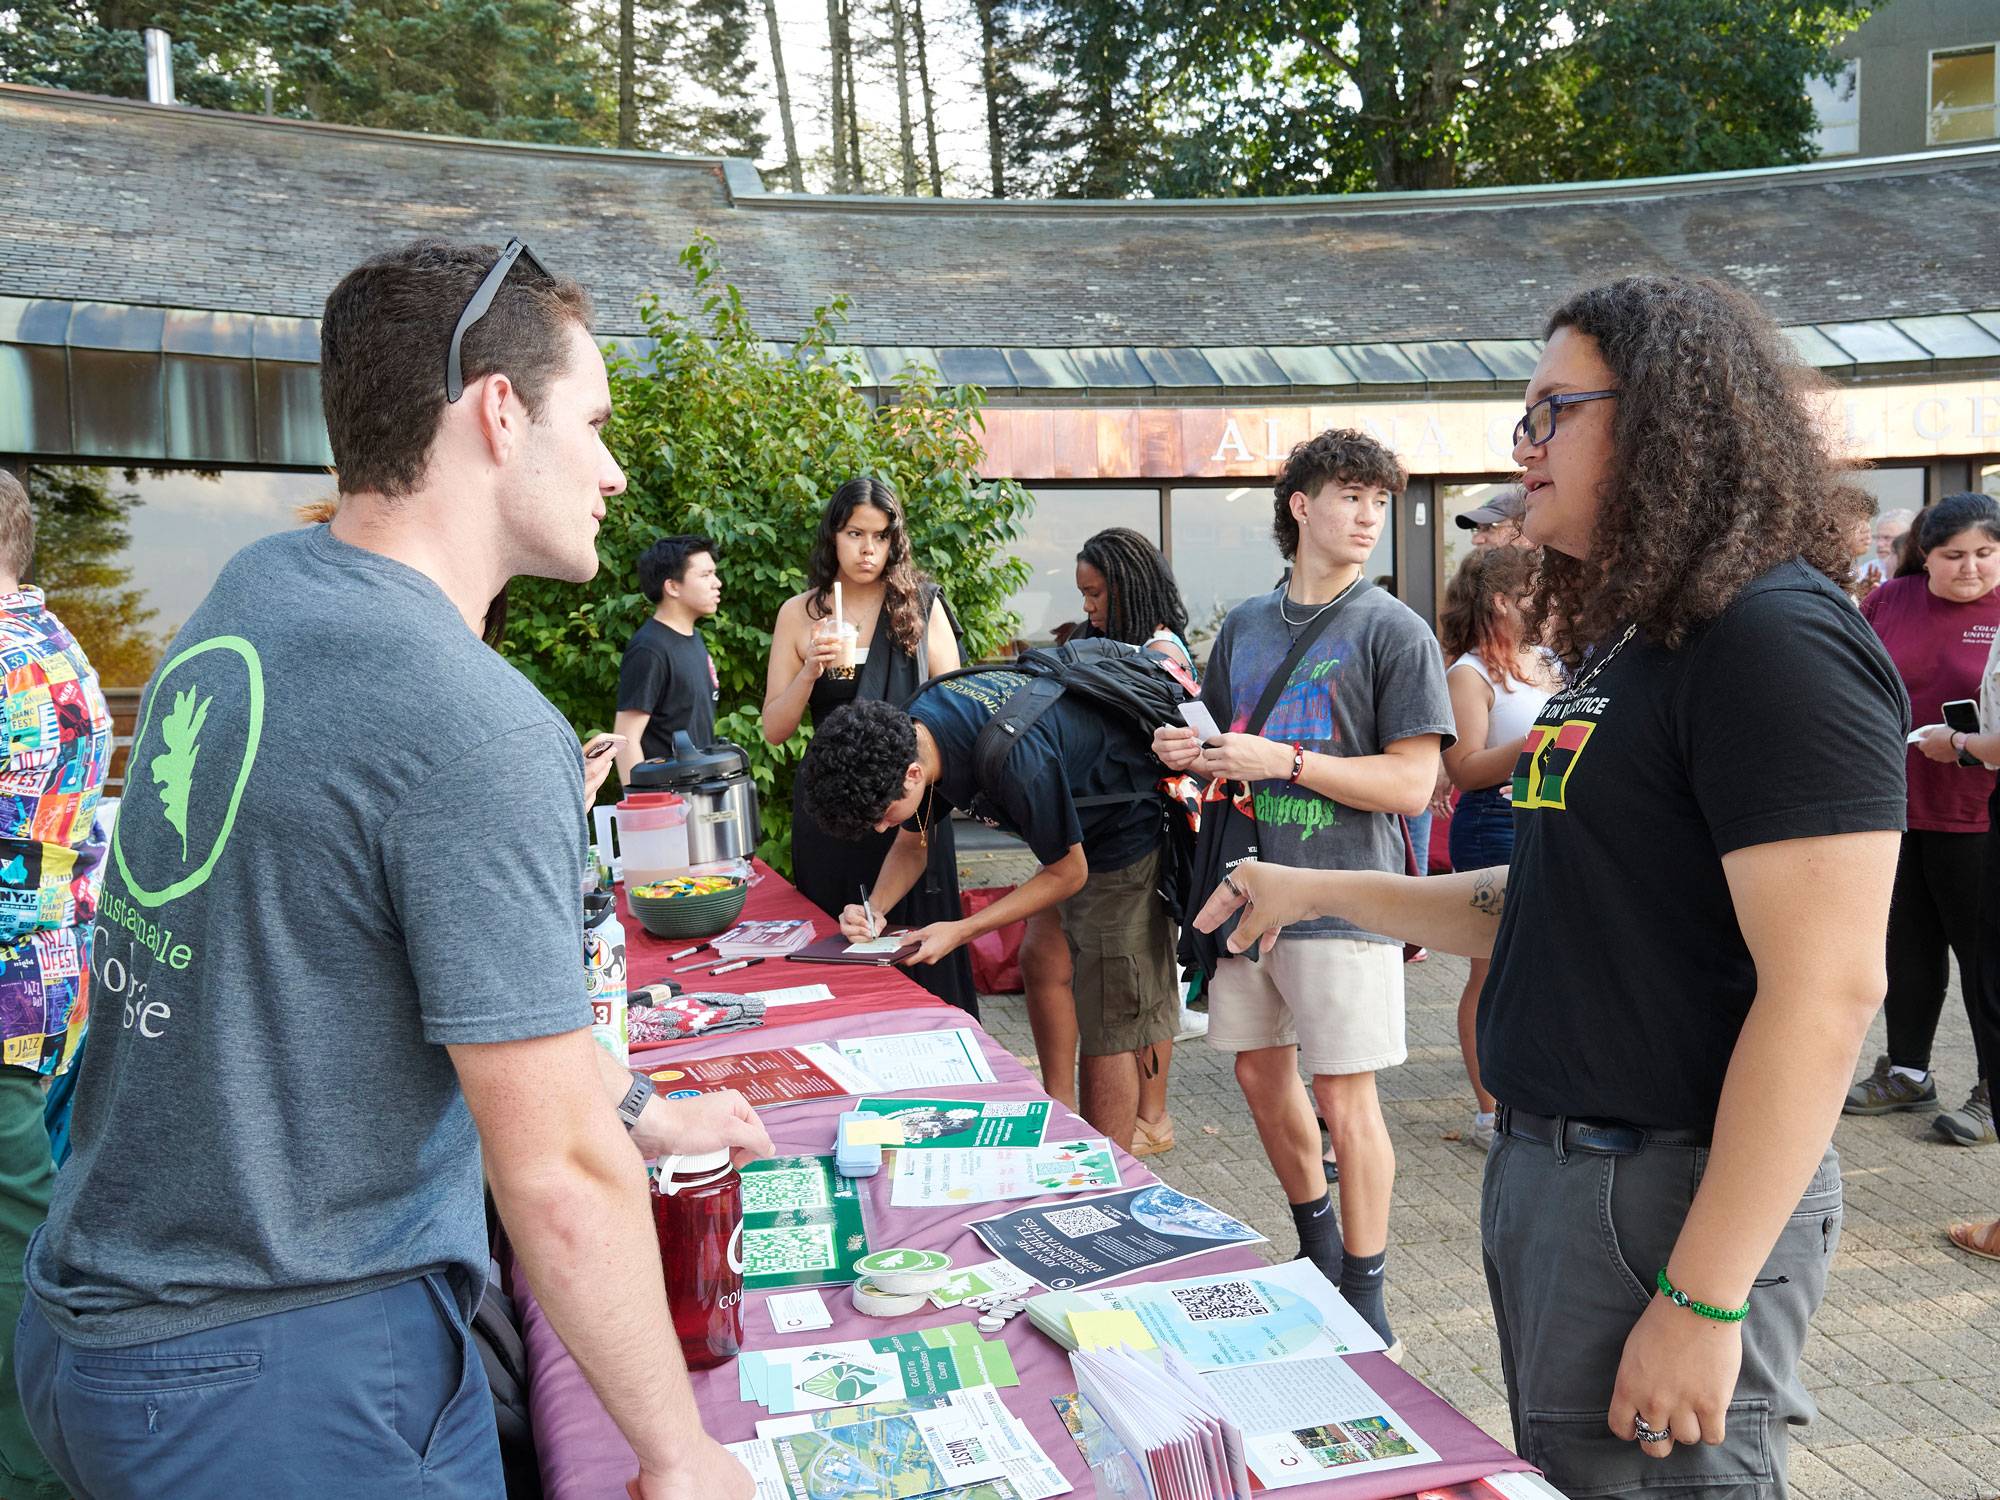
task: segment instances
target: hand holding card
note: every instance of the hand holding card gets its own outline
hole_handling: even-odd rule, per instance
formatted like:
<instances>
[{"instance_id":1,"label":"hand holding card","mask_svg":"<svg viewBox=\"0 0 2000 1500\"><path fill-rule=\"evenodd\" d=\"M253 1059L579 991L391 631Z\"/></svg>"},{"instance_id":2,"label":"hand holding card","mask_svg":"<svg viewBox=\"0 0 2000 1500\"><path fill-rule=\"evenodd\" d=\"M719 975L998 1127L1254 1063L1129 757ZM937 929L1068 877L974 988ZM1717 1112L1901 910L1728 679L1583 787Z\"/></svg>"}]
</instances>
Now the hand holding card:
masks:
<instances>
[{"instance_id":1,"label":"hand holding card","mask_svg":"<svg viewBox=\"0 0 2000 1500\"><path fill-rule=\"evenodd\" d=\"M1185 723L1196 732L1204 743L1220 737L1222 733L1206 704L1197 699L1180 705L1179 711Z\"/></svg>"}]
</instances>

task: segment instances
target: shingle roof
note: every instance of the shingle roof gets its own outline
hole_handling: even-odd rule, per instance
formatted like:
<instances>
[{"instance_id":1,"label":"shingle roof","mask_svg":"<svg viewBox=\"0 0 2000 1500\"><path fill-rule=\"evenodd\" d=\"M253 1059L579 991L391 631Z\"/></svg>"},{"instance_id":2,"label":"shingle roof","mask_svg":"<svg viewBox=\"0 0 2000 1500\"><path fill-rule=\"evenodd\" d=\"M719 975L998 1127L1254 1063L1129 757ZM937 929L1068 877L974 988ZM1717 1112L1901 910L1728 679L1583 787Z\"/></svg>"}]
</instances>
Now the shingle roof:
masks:
<instances>
[{"instance_id":1,"label":"shingle roof","mask_svg":"<svg viewBox=\"0 0 2000 1500\"><path fill-rule=\"evenodd\" d=\"M684 306L687 281L675 258L698 231L713 235L765 338L790 338L816 304L845 291L855 304L842 342L861 348L955 350L954 360L1011 371L1020 387L1074 382L1100 351L1127 350L1150 383L1196 348L1216 373L1286 366L1283 348L1301 347L1301 363L1332 367L1314 345L1389 344L1431 384L1477 377L1464 341L1533 339L1550 304L1568 288L1638 269L1669 269L1722 276L1753 290L1786 325L1968 313L2000 305L2000 149L1584 187L1214 203L999 204L964 201L799 198L760 192L741 162L449 140L303 124L0 85L0 293L312 318L340 273L370 253L420 231L498 240L513 232L595 293L605 334L637 333L634 299L654 287Z\"/></svg>"}]
</instances>

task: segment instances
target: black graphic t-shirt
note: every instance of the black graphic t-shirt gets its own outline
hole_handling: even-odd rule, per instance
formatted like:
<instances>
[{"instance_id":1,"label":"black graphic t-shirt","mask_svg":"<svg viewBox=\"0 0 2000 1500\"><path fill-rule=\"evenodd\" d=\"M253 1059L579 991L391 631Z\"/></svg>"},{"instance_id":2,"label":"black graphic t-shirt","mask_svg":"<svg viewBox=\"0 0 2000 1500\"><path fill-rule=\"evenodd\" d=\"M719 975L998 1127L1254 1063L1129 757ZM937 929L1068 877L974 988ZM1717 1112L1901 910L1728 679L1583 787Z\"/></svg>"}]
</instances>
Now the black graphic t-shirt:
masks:
<instances>
[{"instance_id":1,"label":"black graphic t-shirt","mask_svg":"<svg viewBox=\"0 0 2000 1500\"><path fill-rule=\"evenodd\" d=\"M699 631L684 634L650 618L632 636L622 661L616 707L619 712L644 711L651 716L641 735L641 750L647 760L673 756L672 733L685 728L697 749L713 743L715 710L719 694L716 670Z\"/></svg>"},{"instance_id":2,"label":"black graphic t-shirt","mask_svg":"<svg viewBox=\"0 0 2000 1500\"><path fill-rule=\"evenodd\" d=\"M953 808L972 810L976 798L1002 828L1022 838L1043 865L1061 860L1071 846L1082 843L1090 869L1104 872L1124 868L1147 854L1159 840L1163 819L1162 803L1150 792L1164 772L1137 728L1124 719L1067 696L1058 699L1024 735L1007 758L1002 786L980 786L975 775L974 749L979 732L1010 695L1030 679L1018 672L994 671L943 681L917 698L908 711L934 735L943 765L933 807L919 816L944 816ZM1079 809L1078 801L1101 796L1125 799Z\"/></svg>"},{"instance_id":3,"label":"black graphic t-shirt","mask_svg":"<svg viewBox=\"0 0 2000 1500\"><path fill-rule=\"evenodd\" d=\"M1904 827L1907 700L1894 667L1859 613L1820 573L1795 560L1755 579L1718 619L1676 652L1635 637L1593 677L1586 661L1575 686L1551 698L1531 731L1511 786L1517 833L1507 899L1478 1016L1479 1065L1486 1085L1503 1104L1540 1114L1609 1118L1662 1129L1712 1127L1731 1053L1758 986L1721 864L1728 852L1769 842Z\"/></svg>"}]
</instances>

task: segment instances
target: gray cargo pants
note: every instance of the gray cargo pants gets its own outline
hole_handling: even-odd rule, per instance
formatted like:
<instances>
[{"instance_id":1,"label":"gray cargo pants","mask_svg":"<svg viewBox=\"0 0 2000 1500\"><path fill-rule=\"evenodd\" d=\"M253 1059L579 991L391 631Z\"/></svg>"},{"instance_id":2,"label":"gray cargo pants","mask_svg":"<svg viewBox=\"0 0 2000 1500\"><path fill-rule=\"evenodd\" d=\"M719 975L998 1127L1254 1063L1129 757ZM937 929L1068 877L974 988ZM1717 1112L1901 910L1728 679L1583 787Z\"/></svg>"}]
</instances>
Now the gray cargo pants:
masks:
<instances>
[{"instance_id":1,"label":"gray cargo pants","mask_svg":"<svg viewBox=\"0 0 2000 1500\"><path fill-rule=\"evenodd\" d=\"M1808 1322L1821 1300L1843 1216L1838 1156L1830 1147L1754 1285L1743 1331L1743 1362L1722 1445L1681 1446L1661 1460L1609 1432L1607 1412L1626 1338L1655 1293L1654 1278L1670 1255L1707 1163L1707 1147L1634 1142L1632 1128L1594 1133L1570 1121L1568 1130L1548 1143L1500 1133L1490 1151L1483 1187L1482 1242L1518 1453L1541 1469L1569 1497L1640 1496L1653 1500L1785 1500L1789 1426L1810 1421L1817 1411L1797 1372Z\"/></svg>"}]
</instances>

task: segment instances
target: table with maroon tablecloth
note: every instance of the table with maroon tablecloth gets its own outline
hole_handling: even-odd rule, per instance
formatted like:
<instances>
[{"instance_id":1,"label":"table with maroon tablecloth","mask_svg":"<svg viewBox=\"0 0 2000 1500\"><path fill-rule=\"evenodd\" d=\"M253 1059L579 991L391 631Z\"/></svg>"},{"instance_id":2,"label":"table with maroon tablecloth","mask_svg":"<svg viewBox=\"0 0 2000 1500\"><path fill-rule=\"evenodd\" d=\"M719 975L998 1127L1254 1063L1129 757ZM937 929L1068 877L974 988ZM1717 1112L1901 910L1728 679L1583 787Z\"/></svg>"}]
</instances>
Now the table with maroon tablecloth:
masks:
<instances>
[{"instance_id":1,"label":"table with maroon tablecloth","mask_svg":"<svg viewBox=\"0 0 2000 1500\"><path fill-rule=\"evenodd\" d=\"M676 1057L701 1057L848 1037L977 1025L891 969L768 963L724 977L717 987L738 991L820 981L835 990L836 1002L772 1012L781 1023L668 1045ZM637 1467L634 1456L516 1270L511 1287L521 1309L530 1373L529 1401L548 1500L620 1500ZM1375 1500L1527 1466L1383 1355L1353 1356L1354 1367L1441 1456L1441 1464L1296 1488L1299 1496ZM1082 1496L1093 1492L1089 1471L1049 1399L1076 1389L1065 1353L1020 1315L1003 1331L1021 1382L1001 1395ZM994 1258L967 1224L964 1207L890 1208L888 1172L862 1183L865 1218L874 1247L907 1246L946 1251L961 1267ZM964 1319L971 1314L930 1309L900 1318L867 1318L852 1309L843 1286L821 1289L835 1320L831 1329L806 1337L775 1334L766 1306L770 1292L751 1291L744 1300L746 1345L761 1348L881 1336ZM750 1438L765 1410L739 1400L737 1371L731 1363L691 1376L705 1429L721 1442ZM766 1109L761 1115L781 1155L830 1152L843 1100L816 1100ZM1046 1099L1032 1073L982 1030L977 1033L996 1083L950 1087L948 1093L1003 1100ZM1256 1248L1238 1245L1122 1279L1177 1279L1262 1265ZM765 871L745 910L751 916L816 914L780 877ZM1124 1186L1139 1186L1159 1179L1123 1151L1117 1153ZM1094 1134L1077 1116L1053 1104L1051 1130ZM655 955L628 948L628 962L641 984ZM1019 1205L984 1205L972 1217Z\"/></svg>"}]
</instances>

